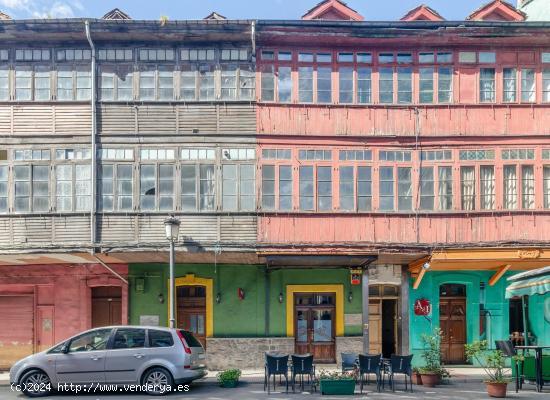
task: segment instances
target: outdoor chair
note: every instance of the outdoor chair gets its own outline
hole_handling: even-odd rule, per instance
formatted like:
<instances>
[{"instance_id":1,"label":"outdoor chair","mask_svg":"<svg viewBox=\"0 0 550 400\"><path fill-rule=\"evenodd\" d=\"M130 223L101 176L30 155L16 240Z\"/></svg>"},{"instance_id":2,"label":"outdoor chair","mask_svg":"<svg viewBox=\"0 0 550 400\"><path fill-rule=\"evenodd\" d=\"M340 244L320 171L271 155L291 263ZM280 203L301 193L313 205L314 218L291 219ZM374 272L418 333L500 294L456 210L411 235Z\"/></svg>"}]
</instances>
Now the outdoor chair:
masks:
<instances>
[{"instance_id":1,"label":"outdoor chair","mask_svg":"<svg viewBox=\"0 0 550 400\"><path fill-rule=\"evenodd\" d=\"M381 378L381 359L382 355L367 355L359 354L360 391L362 394L364 381L366 377L366 384L369 384L369 377L371 373L375 374L377 387L377 391L380 392Z\"/></svg>"},{"instance_id":2,"label":"outdoor chair","mask_svg":"<svg viewBox=\"0 0 550 400\"><path fill-rule=\"evenodd\" d=\"M509 357L511 360L511 364L513 367L516 388L516 392L522 388L524 380L523 371L520 371L523 369L521 363L513 360L513 357L517 355L517 351L514 346L511 340L496 340L495 345L496 349L501 351L505 357Z\"/></svg>"},{"instance_id":3,"label":"outdoor chair","mask_svg":"<svg viewBox=\"0 0 550 400\"><path fill-rule=\"evenodd\" d=\"M265 373L264 380L264 392L267 386L268 394L270 394L270 377L273 376L273 387L275 391L276 385L276 380L275 378L278 374L280 377L284 376L286 383L286 391L288 394L288 363L289 355L271 355L266 353Z\"/></svg>"},{"instance_id":4,"label":"outdoor chair","mask_svg":"<svg viewBox=\"0 0 550 400\"><path fill-rule=\"evenodd\" d=\"M346 372L347 371L354 371L357 366L357 354L353 353L341 353L341 357L342 363L341 362L342 373Z\"/></svg>"},{"instance_id":5,"label":"outdoor chair","mask_svg":"<svg viewBox=\"0 0 550 400\"><path fill-rule=\"evenodd\" d=\"M382 382L384 386L385 375L388 374L389 376L389 383L393 391L395 391L395 374L403 374L405 378L405 392L408 388L407 381L407 376L409 379L411 393L413 391L412 382L412 361L413 355L404 356L398 355L391 355L390 361L389 363L384 371L384 378Z\"/></svg>"},{"instance_id":6,"label":"outdoor chair","mask_svg":"<svg viewBox=\"0 0 550 400\"><path fill-rule=\"evenodd\" d=\"M295 391L296 379L297 376L300 376L300 385L302 392L304 389L304 375L307 376L308 381L311 385L312 391L316 391L315 372L315 366L313 363L314 358L313 355L308 354L304 355L292 355L292 380L293 392Z\"/></svg>"}]
</instances>

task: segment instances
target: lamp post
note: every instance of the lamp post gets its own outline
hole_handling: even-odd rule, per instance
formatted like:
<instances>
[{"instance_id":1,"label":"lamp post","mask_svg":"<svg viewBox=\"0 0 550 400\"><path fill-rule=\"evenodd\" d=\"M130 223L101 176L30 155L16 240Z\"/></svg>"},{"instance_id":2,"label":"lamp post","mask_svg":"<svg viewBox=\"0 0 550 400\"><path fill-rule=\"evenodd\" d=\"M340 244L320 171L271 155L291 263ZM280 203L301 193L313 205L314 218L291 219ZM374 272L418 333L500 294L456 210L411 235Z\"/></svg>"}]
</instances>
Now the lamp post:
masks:
<instances>
[{"instance_id":1,"label":"lamp post","mask_svg":"<svg viewBox=\"0 0 550 400\"><path fill-rule=\"evenodd\" d=\"M178 239L179 233L180 221L174 216L172 215L164 221L166 237L170 241L169 273L170 277L169 288L169 324L170 328L175 328L175 287L174 270L175 248L175 243Z\"/></svg>"}]
</instances>

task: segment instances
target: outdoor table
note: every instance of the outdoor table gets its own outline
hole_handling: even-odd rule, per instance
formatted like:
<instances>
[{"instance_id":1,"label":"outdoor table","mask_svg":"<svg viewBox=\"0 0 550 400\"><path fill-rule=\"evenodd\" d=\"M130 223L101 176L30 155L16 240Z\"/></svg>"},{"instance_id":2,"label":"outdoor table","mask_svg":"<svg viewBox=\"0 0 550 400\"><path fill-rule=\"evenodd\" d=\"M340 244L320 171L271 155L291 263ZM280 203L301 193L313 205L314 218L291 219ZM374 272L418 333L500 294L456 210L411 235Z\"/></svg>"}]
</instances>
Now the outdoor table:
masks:
<instances>
[{"instance_id":1,"label":"outdoor table","mask_svg":"<svg viewBox=\"0 0 550 400\"><path fill-rule=\"evenodd\" d=\"M543 346L530 345L526 346L517 346L514 348L522 350L524 355L526 350L533 350L535 353L535 366L536 384L536 388L537 392L541 392L544 384L543 378L542 363L542 351L545 349L550 349L550 346ZM519 379L519 374L516 373L516 380Z\"/></svg>"}]
</instances>

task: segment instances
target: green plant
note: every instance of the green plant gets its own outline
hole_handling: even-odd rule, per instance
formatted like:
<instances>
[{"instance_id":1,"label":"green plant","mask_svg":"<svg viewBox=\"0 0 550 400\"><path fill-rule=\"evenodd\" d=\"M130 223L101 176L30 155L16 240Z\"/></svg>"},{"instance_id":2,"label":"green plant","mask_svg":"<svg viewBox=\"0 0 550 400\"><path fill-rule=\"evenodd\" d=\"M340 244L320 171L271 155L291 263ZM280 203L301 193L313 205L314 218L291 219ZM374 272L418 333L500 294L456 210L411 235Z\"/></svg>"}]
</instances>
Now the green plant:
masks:
<instances>
[{"instance_id":1,"label":"green plant","mask_svg":"<svg viewBox=\"0 0 550 400\"><path fill-rule=\"evenodd\" d=\"M232 383L236 383L239 379L241 375L241 370L239 369L228 369L218 373L217 376L218 383L222 386L224 386Z\"/></svg>"},{"instance_id":2,"label":"green plant","mask_svg":"<svg viewBox=\"0 0 550 400\"><path fill-rule=\"evenodd\" d=\"M358 371L356 370L348 372L333 371L333 372L328 371L324 370L321 370L319 374L319 380L356 380L357 378Z\"/></svg>"},{"instance_id":3,"label":"green plant","mask_svg":"<svg viewBox=\"0 0 550 400\"><path fill-rule=\"evenodd\" d=\"M169 19L169 17L165 15L161 15L160 18L160 24L161 26L165 26Z\"/></svg>"},{"instance_id":4,"label":"green plant","mask_svg":"<svg viewBox=\"0 0 550 400\"><path fill-rule=\"evenodd\" d=\"M510 382L510 378L505 375L505 357L501 350L489 350L486 339L481 341L475 341L471 344L465 344L465 350L466 356L469 361L475 360L481 365L488 377L487 383L506 383Z\"/></svg>"},{"instance_id":5,"label":"green plant","mask_svg":"<svg viewBox=\"0 0 550 400\"><path fill-rule=\"evenodd\" d=\"M418 368L419 373L440 374L444 371L447 372L442 368L441 361L441 338L442 332L439 328L435 328L431 334L424 334L420 337L423 344L422 358L425 360L425 365Z\"/></svg>"}]
</instances>

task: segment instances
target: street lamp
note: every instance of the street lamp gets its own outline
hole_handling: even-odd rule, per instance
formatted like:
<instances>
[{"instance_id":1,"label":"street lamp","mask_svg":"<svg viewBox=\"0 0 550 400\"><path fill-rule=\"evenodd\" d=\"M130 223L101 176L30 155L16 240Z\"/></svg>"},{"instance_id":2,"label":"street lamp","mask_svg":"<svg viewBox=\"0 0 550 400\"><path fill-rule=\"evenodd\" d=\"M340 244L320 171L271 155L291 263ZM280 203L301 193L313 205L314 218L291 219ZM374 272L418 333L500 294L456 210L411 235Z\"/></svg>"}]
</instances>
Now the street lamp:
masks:
<instances>
[{"instance_id":1,"label":"street lamp","mask_svg":"<svg viewBox=\"0 0 550 400\"><path fill-rule=\"evenodd\" d=\"M174 216L172 215L164 221L166 237L170 243L170 263L169 268L170 280L169 287L170 285L169 298L169 324L170 328L175 328L175 318L174 314L175 306L175 287L174 270L175 248L174 244L178 240L180 221Z\"/></svg>"}]
</instances>

